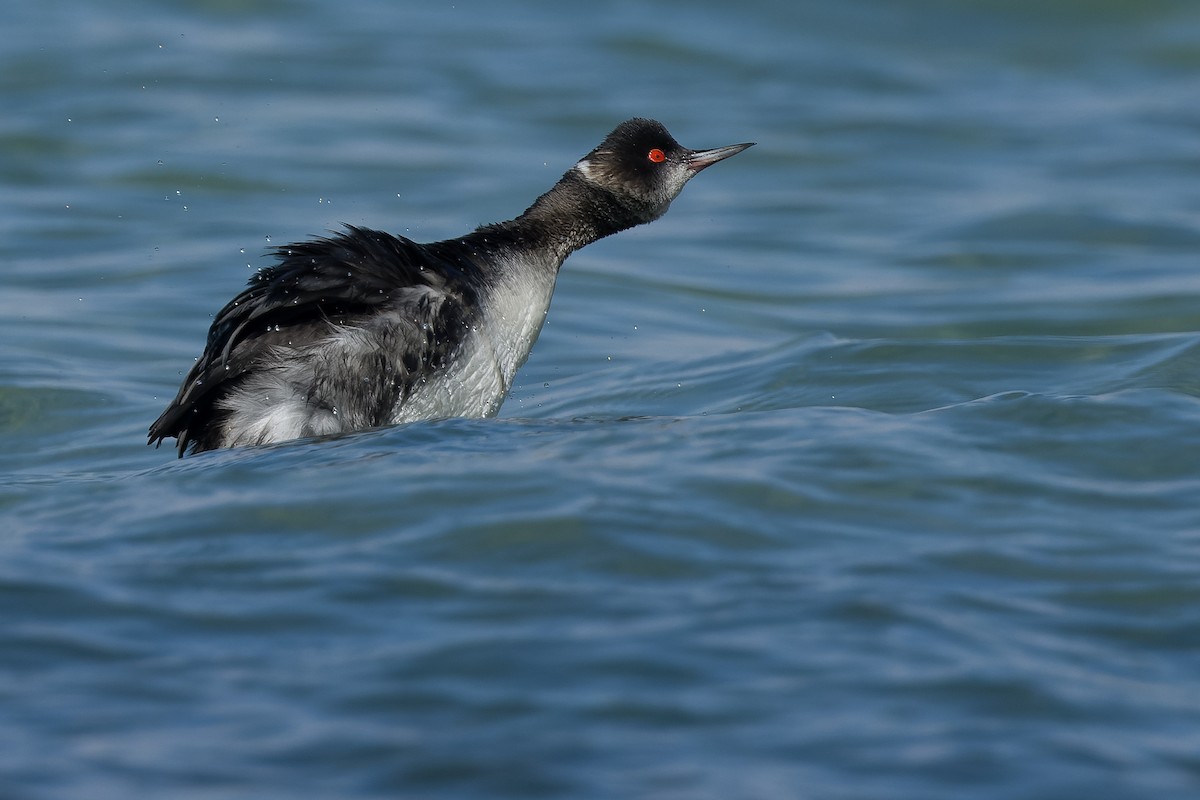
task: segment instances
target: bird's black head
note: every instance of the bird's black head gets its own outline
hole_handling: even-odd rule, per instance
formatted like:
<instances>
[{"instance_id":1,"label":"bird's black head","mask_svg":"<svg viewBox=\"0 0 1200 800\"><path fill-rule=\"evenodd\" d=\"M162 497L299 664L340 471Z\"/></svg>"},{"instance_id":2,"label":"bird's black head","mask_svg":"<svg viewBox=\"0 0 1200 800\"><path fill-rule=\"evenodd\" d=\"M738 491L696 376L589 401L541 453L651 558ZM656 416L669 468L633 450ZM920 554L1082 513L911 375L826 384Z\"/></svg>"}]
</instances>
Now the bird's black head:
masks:
<instances>
[{"instance_id":1,"label":"bird's black head","mask_svg":"<svg viewBox=\"0 0 1200 800\"><path fill-rule=\"evenodd\" d=\"M688 181L701 170L710 165L750 147L754 143L744 143L708 150L690 150L680 145L660 122L648 119L634 118L621 123L593 150L576 164L574 169L587 181L609 191L643 223L656 219L663 214Z\"/></svg>"}]
</instances>

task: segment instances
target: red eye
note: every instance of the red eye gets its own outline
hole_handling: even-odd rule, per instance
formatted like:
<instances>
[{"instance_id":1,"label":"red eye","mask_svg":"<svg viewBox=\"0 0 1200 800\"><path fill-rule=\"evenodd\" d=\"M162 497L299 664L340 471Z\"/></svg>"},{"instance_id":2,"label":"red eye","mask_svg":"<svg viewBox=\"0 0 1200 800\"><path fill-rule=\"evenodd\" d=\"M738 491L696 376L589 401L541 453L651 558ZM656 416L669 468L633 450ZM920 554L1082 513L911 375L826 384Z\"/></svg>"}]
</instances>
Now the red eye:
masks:
<instances>
[{"instance_id":1,"label":"red eye","mask_svg":"<svg viewBox=\"0 0 1200 800\"><path fill-rule=\"evenodd\" d=\"M658 163L665 161L666 157L665 153L661 149L655 148L650 150L647 157L651 162Z\"/></svg>"}]
</instances>

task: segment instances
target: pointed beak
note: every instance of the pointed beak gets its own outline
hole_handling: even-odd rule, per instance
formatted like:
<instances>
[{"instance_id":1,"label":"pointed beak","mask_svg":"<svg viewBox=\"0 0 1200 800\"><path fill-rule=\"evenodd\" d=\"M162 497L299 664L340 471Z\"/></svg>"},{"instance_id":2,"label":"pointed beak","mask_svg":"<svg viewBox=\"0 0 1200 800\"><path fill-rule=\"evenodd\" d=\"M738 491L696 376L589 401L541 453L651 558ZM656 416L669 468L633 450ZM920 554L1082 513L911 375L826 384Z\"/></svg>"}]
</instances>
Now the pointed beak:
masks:
<instances>
[{"instance_id":1,"label":"pointed beak","mask_svg":"<svg viewBox=\"0 0 1200 800\"><path fill-rule=\"evenodd\" d=\"M693 151L685 157L685 164L692 172L697 172L717 162L737 154L750 147L755 143L751 142L731 145L714 149Z\"/></svg>"}]
</instances>

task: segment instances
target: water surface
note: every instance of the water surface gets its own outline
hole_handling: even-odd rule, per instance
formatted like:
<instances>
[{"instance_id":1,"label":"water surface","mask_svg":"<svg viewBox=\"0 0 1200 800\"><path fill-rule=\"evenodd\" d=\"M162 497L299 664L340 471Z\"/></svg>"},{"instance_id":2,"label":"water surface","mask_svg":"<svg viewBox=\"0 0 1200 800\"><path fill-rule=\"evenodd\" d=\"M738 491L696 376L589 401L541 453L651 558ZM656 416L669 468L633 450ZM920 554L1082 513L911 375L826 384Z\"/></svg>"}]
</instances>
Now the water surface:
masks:
<instances>
[{"instance_id":1,"label":"water surface","mask_svg":"<svg viewBox=\"0 0 1200 800\"><path fill-rule=\"evenodd\" d=\"M1187 1L616 3L584 9L543 2L405 7L383 2L119 3L12 8L0 37L0 515L0 796L18 798L570 797L739 798L1187 798L1200 791L1200 276L1199 9ZM545 331L497 420L444 421L179 460L143 438L199 351L212 314L262 265L264 249L352 222L431 241L517 214L622 118L656 116L688 147L760 143L693 181L663 220L593 245L567 261Z\"/></svg>"}]
</instances>

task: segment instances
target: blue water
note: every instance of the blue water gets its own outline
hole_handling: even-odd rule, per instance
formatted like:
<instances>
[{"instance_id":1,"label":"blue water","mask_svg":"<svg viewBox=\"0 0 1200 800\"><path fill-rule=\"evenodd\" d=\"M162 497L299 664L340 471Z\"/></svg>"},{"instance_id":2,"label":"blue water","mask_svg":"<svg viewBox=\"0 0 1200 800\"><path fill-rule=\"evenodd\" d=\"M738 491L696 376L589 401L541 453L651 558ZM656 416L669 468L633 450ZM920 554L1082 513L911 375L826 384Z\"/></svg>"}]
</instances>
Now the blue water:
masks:
<instances>
[{"instance_id":1,"label":"blue water","mask_svg":"<svg viewBox=\"0 0 1200 800\"><path fill-rule=\"evenodd\" d=\"M1193 798L1200 794L1200 5L1188 0L738 2L435 4L117 0L102 4L21 4L6 11L0 46L0 798L55 798ZM147 449L144 435L200 350L211 317L261 265L265 249L353 222L431 241L518 213L622 118L656 116L688 147L760 143L694 180L662 221L595 244L567 261L542 338L498 419L422 423L339 438L175 459L173 449Z\"/></svg>"}]
</instances>

